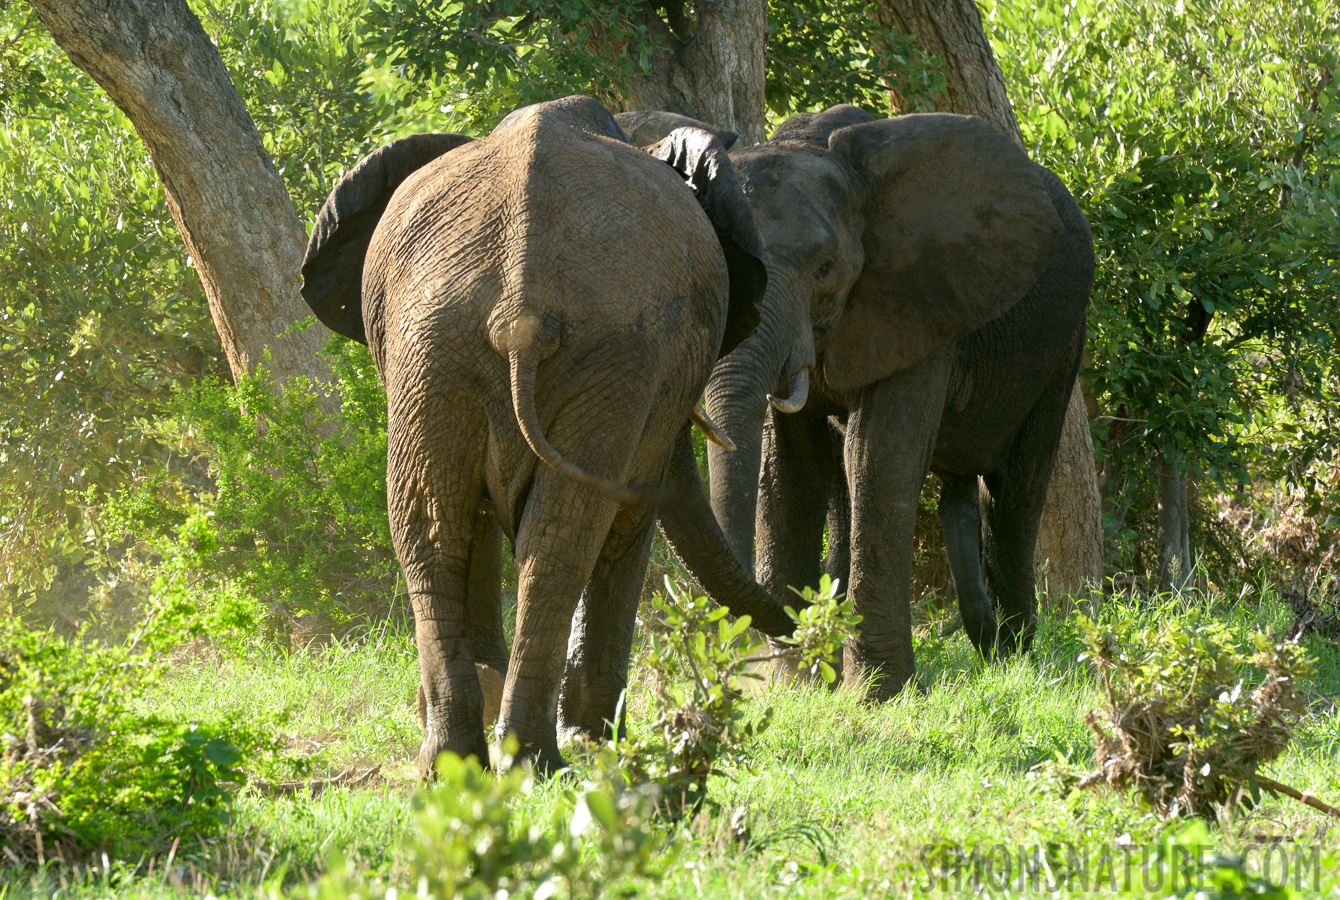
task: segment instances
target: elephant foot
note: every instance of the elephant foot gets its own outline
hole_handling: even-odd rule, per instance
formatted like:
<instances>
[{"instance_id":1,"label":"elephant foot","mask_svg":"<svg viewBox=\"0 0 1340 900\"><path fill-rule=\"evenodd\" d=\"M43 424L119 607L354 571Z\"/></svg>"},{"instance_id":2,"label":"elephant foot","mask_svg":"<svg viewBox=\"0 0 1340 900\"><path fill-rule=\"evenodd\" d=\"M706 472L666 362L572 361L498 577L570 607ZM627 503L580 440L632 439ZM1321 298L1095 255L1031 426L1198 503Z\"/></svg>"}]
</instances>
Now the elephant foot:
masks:
<instances>
[{"instance_id":1,"label":"elephant foot","mask_svg":"<svg viewBox=\"0 0 1340 900\"><path fill-rule=\"evenodd\" d=\"M622 740L627 736L626 722L620 722L617 737L609 722L601 719L598 724L593 720L561 721L558 731L561 743L578 743L599 744L609 739Z\"/></svg>"},{"instance_id":2,"label":"elephant foot","mask_svg":"<svg viewBox=\"0 0 1340 900\"><path fill-rule=\"evenodd\" d=\"M995 658L1000 651L1000 632L995 614L988 604L984 609L961 609L965 632L973 646L982 657L988 660Z\"/></svg>"},{"instance_id":3,"label":"elephant foot","mask_svg":"<svg viewBox=\"0 0 1340 900\"><path fill-rule=\"evenodd\" d=\"M418 717L425 734L418 756L418 766L421 779L430 780L436 775L436 760L441 753L451 752L463 758L474 756L487 765L490 758L485 732L492 729L499 715L504 684L502 676L490 666L475 664L483 701L483 709L477 717L471 709L456 712L442 711L430 717L426 696L422 684L418 687L416 703Z\"/></svg>"},{"instance_id":4,"label":"elephant foot","mask_svg":"<svg viewBox=\"0 0 1340 900\"><path fill-rule=\"evenodd\" d=\"M500 745L494 744L492 750L492 766L497 769L517 766L529 762L537 776L547 778L560 772L568 767L568 762L563 758L555 739L547 742L531 742L523 741L515 755L506 758Z\"/></svg>"},{"instance_id":5,"label":"elephant foot","mask_svg":"<svg viewBox=\"0 0 1340 900\"><path fill-rule=\"evenodd\" d=\"M626 711L622 704L627 683L626 676L598 678L584 678L569 677L564 683L558 710L558 733L563 741L586 741L598 743L616 735L615 725L617 720L617 738L621 739L627 734Z\"/></svg>"},{"instance_id":6,"label":"elephant foot","mask_svg":"<svg viewBox=\"0 0 1340 900\"><path fill-rule=\"evenodd\" d=\"M436 777L436 763L439 756L444 753L451 752L462 758L473 756L486 765L489 760L489 750L482 728L477 722L471 734L461 734L471 729L449 729L430 727L426 733L418 754L419 777L428 782Z\"/></svg>"},{"instance_id":7,"label":"elephant foot","mask_svg":"<svg viewBox=\"0 0 1340 900\"><path fill-rule=\"evenodd\" d=\"M1012 623L1008 621L1002 623L997 641L997 654L999 658L1004 658L1017 653L1028 653L1032 648L1033 639L1035 632L1035 623L1031 621L1024 624Z\"/></svg>"},{"instance_id":8,"label":"elephant foot","mask_svg":"<svg viewBox=\"0 0 1340 900\"><path fill-rule=\"evenodd\" d=\"M892 699L902 692L909 684L915 685L915 663L909 659L879 659L848 646L844 650L843 663L844 677L849 678L853 677L865 683L865 699L867 703L881 703Z\"/></svg>"}]
</instances>

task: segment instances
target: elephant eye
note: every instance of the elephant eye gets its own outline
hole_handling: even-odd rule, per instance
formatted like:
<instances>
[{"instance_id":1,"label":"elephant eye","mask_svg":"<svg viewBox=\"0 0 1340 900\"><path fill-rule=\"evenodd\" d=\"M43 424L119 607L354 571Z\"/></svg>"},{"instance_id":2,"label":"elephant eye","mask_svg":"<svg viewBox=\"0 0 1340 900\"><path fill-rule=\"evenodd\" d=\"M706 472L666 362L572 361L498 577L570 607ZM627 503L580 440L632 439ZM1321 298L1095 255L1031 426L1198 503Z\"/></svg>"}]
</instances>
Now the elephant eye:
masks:
<instances>
[{"instance_id":1,"label":"elephant eye","mask_svg":"<svg viewBox=\"0 0 1340 900\"><path fill-rule=\"evenodd\" d=\"M823 280L832 272L835 267L835 261L831 258L826 258L819 266L814 273L816 280Z\"/></svg>"}]
</instances>

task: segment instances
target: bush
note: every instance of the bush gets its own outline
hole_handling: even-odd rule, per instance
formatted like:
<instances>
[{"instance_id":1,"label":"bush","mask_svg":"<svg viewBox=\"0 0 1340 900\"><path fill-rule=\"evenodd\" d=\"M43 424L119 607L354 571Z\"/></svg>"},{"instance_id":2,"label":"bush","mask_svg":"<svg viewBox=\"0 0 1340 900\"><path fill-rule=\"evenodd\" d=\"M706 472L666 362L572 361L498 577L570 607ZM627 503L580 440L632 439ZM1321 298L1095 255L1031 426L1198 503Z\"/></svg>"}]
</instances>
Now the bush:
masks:
<instances>
[{"instance_id":1,"label":"bush","mask_svg":"<svg viewBox=\"0 0 1340 900\"><path fill-rule=\"evenodd\" d=\"M1163 818L1183 813L1208 817L1246 791L1254 801L1259 797L1258 768L1280 756L1287 747L1293 726L1307 709L1298 683L1316 674L1302 647L1291 642L1277 643L1258 631L1251 636L1252 654L1239 650L1241 638L1225 625L1193 614L1156 628L1137 629L1129 618L1103 629L1085 618L1079 620L1088 659L1097 667L1109 705L1085 718L1097 741L1096 770L1079 781L1080 788L1106 784L1119 789L1133 789Z\"/></svg>"},{"instance_id":2,"label":"bush","mask_svg":"<svg viewBox=\"0 0 1340 900\"><path fill-rule=\"evenodd\" d=\"M167 576L157 584L157 602L129 640L115 645L30 630L16 620L0 622L0 851L11 863L76 862L97 851L122 859L164 851L173 840L210 834L226 823L233 792L254 766L275 767L279 748L264 723L181 721L139 712L141 701L165 673L172 647L221 626L218 620L200 616L179 582ZM188 527L182 546L194 542Z\"/></svg>"},{"instance_id":3,"label":"bush","mask_svg":"<svg viewBox=\"0 0 1340 900\"><path fill-rule=\"evenodd\" d=\"M528 892L534 897L598 897L606 887L628 877L658 877L674 858L664 853L663 838L653 827L651 805L645 793L629 789L619 778L613 753L607 749L592 757L586 780L562 789L547 822L531 820L517 810L536 785L528 768L516 767L499 774L484 770L474 757L464 760L449 752L439 757L436 784L414 797L415 825L403 851L404 874L389 880L414 886L418 896L450 900L482 900ZM341 900L348 897L398 896L394 884L370 880L337 858L331 861L328 875L310 889L312 897L322 900ZM514 753L517 745L510 743L507 753Z\"/></svg>"},{"instance_id":4,"label":"bush","mask_svg":"<svg viewBox=\"0 0 1340 900\"><path fill-rule=\"evenodd\" d=\"M706 598L679 593L668 576L665 581L666 595L653 598L653 605L660 615L659 627L649 635L649 667L658 675L653 685L654 703L659 712L646 737L621 741L619 748L631 782L655 787L659 812L672 818L696 809L706 800L709 779L747 761L749 744L767 728L773 711L766 706L759 717L748 716L739 680L762 677L750 671L751 664L799 652L801 669L809 669L831 684L837 676L828 660L861 620L838 591L838 583L824 575L819 589L798 592L806 605L799 613L787 608L797 622L796 632L787 642L795 649L764 652L766 645L749 638L749 616L727 622L728 611Z\"/></svg>"},{"instance_id":5,"label":"bush","mask_svg":"<svg viewBox=\"0 0 1340 900\"><path fill-rule=\"evenodd\" d=\"M385 500L387 406L367 349L337 337L328 350L342 409L338 418L324 415L319 392L304 379L290 379L278 394L263 368L234 385L208 378L178 396L168 427L194 456L192 466L180 472L158 473L122 490L107 508L112 531L135 540L138 558L157 571L163 547L196 509L202 511L216 549L188 574L194 588L207 604L220 596L246 597L255 615L291 627L304 615L315 614L325 623L345 623L365 617L384 617L392 603L400 570L391 543Z\"/></svg>"}]
</instances>

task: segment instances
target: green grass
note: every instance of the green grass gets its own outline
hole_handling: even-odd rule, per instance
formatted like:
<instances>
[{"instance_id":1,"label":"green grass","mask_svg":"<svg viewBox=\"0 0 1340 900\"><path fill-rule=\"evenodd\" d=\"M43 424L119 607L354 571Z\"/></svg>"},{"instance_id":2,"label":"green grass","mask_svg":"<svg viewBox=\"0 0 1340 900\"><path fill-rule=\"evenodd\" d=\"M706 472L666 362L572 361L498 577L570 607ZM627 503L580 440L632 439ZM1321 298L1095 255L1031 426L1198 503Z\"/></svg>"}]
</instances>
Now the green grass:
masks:
<instances>
[{"instance_id":1,"label":"green grass","mask_svg":"<svg viewBox=\"0 0 1340 900\"><path fill-rule=\"evenodd\" d=\"M967 858L963 870L937 889L948 896L971 888L972 852L1000 859L1054 844L1052 871L1065 871L1067 845L1093 861L1134 848L1134 894L1167 895L1166 884L1146 891L1140 885L1140 851L1186 826L1155 819L1131 797L1096 791L1069 800L1031 769L1061 754L1086 767L1093 753L1083 715L1098 703L1096 679L1082 663L1074 630L1058 617L1044 617L1033 654L996 665L980 661L960 634L941 639L944 613L919 629L918 690L879 706L865 704L856 690L767 688L751 701L751 709L773 708L773 722L752 750L753 766L713 785L718 813L700 816L672 835L679 856L663 880L626 885L640 897L897 896L926 893L926 855L940 847L938 859ZM381 764L379 776L369 785L280 798L248 790L236 802L227 832L212 843L179 847L167 873L163 859L112 864L112 874L75 874L53 867L39 873L14 874L0 898L206 895L248 897L295 889L320 874L332 849L370 871L395 872L396 847L412 823L409 806L419 731L412 704L418 669L411 639L404 634L385 634L292 654L257 651L237 657L185 656L153 702L166 715L238 713L258 719L286 717L282 729L294 751L313 754L315 775ZM1289 799L1267 799L1253 811L1237 811L1194 839L1225 853L1249 853L1254 861L1273 840L1288 847L1320 845L1321 891L1340 895L1339 831L1332 820ZM1340 804L1340 649L1315 641L1310 647L1319 664L1310 713L1287 754L1267 771L1272 777ZM1290 620L1286 609L1269 596L1243 605L1190 599L1158 604L1110 599L1105 616L1125 609L1152 623L1199 605L1238 625L1278 631ZM638 670L630 708L639 721L647 721L646 672ZM560 788L552 782L537 786L524 805L541 814Z\"/></svg>"}]
</instances>

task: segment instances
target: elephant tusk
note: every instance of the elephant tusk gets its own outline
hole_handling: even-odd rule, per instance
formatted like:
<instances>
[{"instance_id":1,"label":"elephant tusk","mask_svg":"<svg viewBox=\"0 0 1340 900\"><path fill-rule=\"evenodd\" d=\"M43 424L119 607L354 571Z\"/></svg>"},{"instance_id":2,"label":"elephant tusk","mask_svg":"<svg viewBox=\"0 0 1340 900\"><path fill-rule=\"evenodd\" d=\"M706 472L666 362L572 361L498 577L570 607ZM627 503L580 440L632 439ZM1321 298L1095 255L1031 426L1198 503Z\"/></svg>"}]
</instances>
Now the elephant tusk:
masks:
<instances>
[{"instance_id":1,"label":"elephant tusk","mask_svg":"<svg viewBox=\"0 0 1340 900\"><path fill-rule=\"evenodd\" d=\"M809 368L802 368L793 375L791 382L789 395L785 399L769 394L767 399L772 406L780 412L790 414L797 413L806 405L809 389Z\"/></svg>"},{"instance_id":2,"label":"elephant tusk","mask_svg":"<svg viewBox=\"0 0 1340 900\"><path fill-rule=\"evenodd\" d=\"M709 441L728 451L736 451L736 446L710 417L701 404L696 403L690 415L691 420Z\"/></svg>"}]
</instances>

